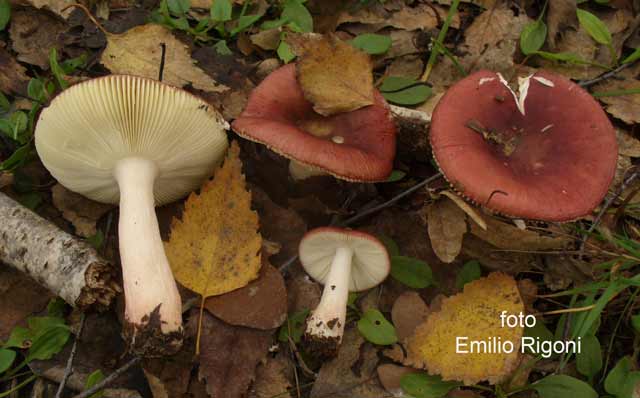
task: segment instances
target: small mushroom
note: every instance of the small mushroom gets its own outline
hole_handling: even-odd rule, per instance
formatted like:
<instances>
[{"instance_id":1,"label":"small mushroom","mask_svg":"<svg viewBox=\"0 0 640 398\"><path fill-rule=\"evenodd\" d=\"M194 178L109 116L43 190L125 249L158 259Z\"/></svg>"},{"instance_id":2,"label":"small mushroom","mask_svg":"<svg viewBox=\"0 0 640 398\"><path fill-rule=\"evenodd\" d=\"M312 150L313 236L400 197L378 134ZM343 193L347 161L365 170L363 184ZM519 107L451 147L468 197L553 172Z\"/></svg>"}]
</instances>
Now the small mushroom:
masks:
<instances>
[{"instance_id":1,"label":"small mushroom","mask_svg":"<svg viewBox=\"0 0 640 398\"><path fill-rule=\"evenodd\" d=\"M60 183L69 189L99 202L120 203L119 242L125 297L125 322L124 333L130 341L133 351L142 355L160 355L173 353L179 349L182 341L182 312L180 296L164 251L154 207L176 200L199 187L221 160L227 147L226 122L210 105L187 92L153 80L129 76L113 75L87 81L73 86L57 96L41 114L35 130L36 148L45 166Z\"/></svg>"},{"instance_id":2,"label":"small mushroom","mask_svg":"<svg viewBox=\"0 0 640 398\"><path fill-rule=\"evenodd\" d=\"M363 232L331 227L322 227L306 232L299 245L299 258L306 272L319 283L323 284L324 288L320 303L307 320L305 336L310 343L311 351L322 357L332 356L336 353L343 336L346 318L347 305L349 292L357 292L372 288L383 282L390 272L390 257L383 243L373 236Z\"/></svg>"},{"instance_id":3,"label":"small mushroom","mask_svg":"<svg viewBox=\"0 0 640 398\"><path fill-rule=\"evenodd\" d=\"M500 75L489 71L480 71L461 80L449 89L439 102L433 114L430 133L433 155L445 177L460 194L490 210L513 217L547 221L570 221L590 213L603 199L615 174L617 158L617 145L615 132L608 118L598 103L590 94L568 79L545 71L520 79L520 92L517 96Z\"/></svg>"},{"instance_id":4,"label":"small mushroom","mask_svg":"<svg viewBox=\"0 0 640 398\"><path fill-rule=\"evenodd\" d=\"M282 67L273 72L253 91L243 112L232 124L233 129L241 136L249 140L264 144L272 150L291 160L290 169L293 178L301 178L326 173L343 180L363 182L385 181L392 172L396 143L396 129L387 104L383 97L376 91L374 104L354 111L341 113L326 117L314 112L312 104L304 98L304 94L296 78L296 71L294 63Z\"/></svg>"}]
</instances>

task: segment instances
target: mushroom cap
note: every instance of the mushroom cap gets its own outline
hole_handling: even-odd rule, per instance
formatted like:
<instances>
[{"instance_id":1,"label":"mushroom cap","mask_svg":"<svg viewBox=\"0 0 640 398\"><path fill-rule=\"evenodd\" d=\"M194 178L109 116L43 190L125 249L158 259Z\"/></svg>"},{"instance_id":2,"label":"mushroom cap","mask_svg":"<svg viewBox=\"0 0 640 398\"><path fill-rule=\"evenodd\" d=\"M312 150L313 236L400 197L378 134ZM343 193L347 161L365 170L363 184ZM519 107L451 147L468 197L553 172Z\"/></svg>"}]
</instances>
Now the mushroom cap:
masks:
<instances>
[{"instance_id":1,"label":"mushroom cap","mask_svg":"<svg viewBox=\"0 0 640 398\"><path fill-rule=\"evenodd\" d=\"M304 94L296 78L296 69L294 64L288 64L274 71L252 92L245 110L232 124L233 129L244 138L263 144L285 157L309 166L323 170L339 179L351 181L373 182L386 180L392 171L396 144L396 129L387 104L383 97L375 90L374 97L374 104L352 111L325 117L314 112L312 103L305 99Z\"/></svg>"},{"instance_id":2,"label":"mushroom cap","mask_svg":"<svg viewBox=\"0 0 640 398\"><path fill-rule=\"evenodd\" d=\"M154 188L155 202L159 205L173 201L196 189L222 159L228 145L225 130L229 126L212 106L188 92L154 80L127 75L111 75L76 84L58 95L40 115L35 132L36 148L44 165L62 185L93 200L109 203L119 203L119 189L113 171L119 160L129 157L140 157L154 161L159 169Z\"/></svg>"},{"instance_id":3,"label":"mushroom cap","mask_svg":"<svg viewBox=\"0 0 640 398\"><path fill-rule=\"evenodd\" d=\"M360 291L372 288L383 282L390 272L390 258L386 248L383 243L373 236L363 232L332 227L320 227L307 232L303 237L299 246L299 254L300 260L306 272L320 284L324 284L330 270L336 251L339 247L350 247L353 251L352 265L349 291Z\"/></svg>"},{"instance_id":4,"label":"mushroom cap","mask_svg":"<svg viewBox=\"0 0 640 398\"><path fill-rule=\"evenodd\" d=\"M461 80L449 89L437 105L432 118L430 137L434 157L446 178L459 193L486 208L510 216L549 221L570 221L590 213L603 199L614 176L617 159L617 143L614 129L598 102L586 91L568 79L545 71L540 71L531 76L524 103L524 114L519 110L513 94L504 83L501 75L488 71L480 71ZM478 126L489 135L489 139L485 139ZM522 92L526 85L521 85Z\"/></svg>"}]
</instances>

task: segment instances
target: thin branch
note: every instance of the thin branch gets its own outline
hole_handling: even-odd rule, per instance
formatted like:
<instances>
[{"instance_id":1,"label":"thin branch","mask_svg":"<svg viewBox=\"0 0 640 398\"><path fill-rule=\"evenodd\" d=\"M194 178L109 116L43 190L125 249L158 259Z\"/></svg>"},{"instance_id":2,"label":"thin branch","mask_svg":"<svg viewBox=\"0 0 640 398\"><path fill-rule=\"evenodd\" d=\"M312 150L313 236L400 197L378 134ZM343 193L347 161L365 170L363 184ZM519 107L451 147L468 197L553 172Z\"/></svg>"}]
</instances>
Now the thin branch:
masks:
<instances>
[{"instance_id":1,"label":"thin branch","mask_svg":"<svg viewBox=\"0 0 640 398\"><path fill-rule=\"evenodd\" d=\"M593 79L581 81L577 83L582 87L587 87L598 83L608 79L616 75L625 69L629 67L636 62L628 62L630 63L623 64L614 69L599 76Z\"/></svg>"},{"instance_id":2,"label":"thin branch","mask_svg":"<svg viewBox=\"0 0 640 398\"><path fill-rule=\"evenodd\" d=\"M73 397L74 398L87 398L91 396L99 391L103 389L112 383L119 377L127 371L133 366L141 361L141 357L135 357L118 369L111 374L103 380L95 385L91 388L86 390L80 394Z\"/></svg>"},{"instance_id":3,"label":"thin branch","mask_svg":"<svg viewBox=\"0 0 640 398\"><path fill-rule=\"evenodd\" d=\"M78 331L73 344L66 366L64 374L56 394L54 398L61 398L68 380L73 371L73 362L76 354L78 343L81 337L85 322L85 314L82 312L79 326Z\"/></svg>"}]
</instances>

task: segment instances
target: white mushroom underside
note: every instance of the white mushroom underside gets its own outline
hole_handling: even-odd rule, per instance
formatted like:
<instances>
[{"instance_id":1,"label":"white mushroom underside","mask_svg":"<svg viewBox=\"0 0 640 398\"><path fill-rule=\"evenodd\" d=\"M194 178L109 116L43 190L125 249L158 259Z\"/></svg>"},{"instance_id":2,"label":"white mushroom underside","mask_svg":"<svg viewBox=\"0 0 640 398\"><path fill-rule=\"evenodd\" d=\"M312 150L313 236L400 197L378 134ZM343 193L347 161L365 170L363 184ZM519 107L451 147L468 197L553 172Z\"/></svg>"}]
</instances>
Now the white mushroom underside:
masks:
<instances>
[{"instance_id":1,"label":"white mushroom underside","mask_svg":"<svg viewBox=\"0 0 640 398\"><path fill-rule=\"evenodd\" d=\"M217 165L227 147L226 130L229 126L211 106L191 94L153 80L127 76L109 76L96 79L73 86L54 99L49 107L42 112L35 133L37 150L44 164L56 179L69 189L101 202L118 203L119 189L113 175L114 167L120 159L134 156L151 160L157 165L159 172L154 188L155 204L163 204L177 199L198 187Z\"/></svg>"}]
</instances>

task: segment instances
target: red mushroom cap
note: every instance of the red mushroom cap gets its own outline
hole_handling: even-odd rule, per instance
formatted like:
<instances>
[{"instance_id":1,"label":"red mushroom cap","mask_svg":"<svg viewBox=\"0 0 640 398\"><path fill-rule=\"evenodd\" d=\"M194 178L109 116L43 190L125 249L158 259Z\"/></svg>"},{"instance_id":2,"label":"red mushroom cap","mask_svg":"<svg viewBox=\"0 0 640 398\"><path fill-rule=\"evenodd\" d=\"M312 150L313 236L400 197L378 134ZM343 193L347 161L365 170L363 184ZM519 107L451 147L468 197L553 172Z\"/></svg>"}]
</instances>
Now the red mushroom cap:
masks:
<instances>
[{"instance_id":1,"label":"red mushroom cap","mask_svg":"<svg viewBox=\"0 0 640 398\"><path fill-rule=\"evenodd\" d=\"M617 143L614 129L598 102L586 91L566 78L544 71L537 72L531 77L524 105L524 114L519 110L513 94L503 82L502 76L489 71L480 71L463 79L450 88L437 105L432 118L430 137L434 157L442 171L453 187L466 197L487 208L510 216L549 221L570 221L590 213L603 199L614 176L617 159Z\"/></svg>"},{"instance_id":2,"label":"red mushroom cap","mask_svg":"<svg viewBox=\"0 0 640 398\"><path fill-rule=\"evenodd\" d=\"M233 129L244 138L261 143L283 156L312 167L321 169L337 178L352 181L372 182L386 180L392 171L396 140L396 130L387 103L379 93L375 92L374 104L354 111L337 114L327 117L322 116L313 111L312 104L306 100L296 77L296 69L294 63L282 67L273 72L252 92L245 110L232 124Z\"/></svg>"}]
</instances>

